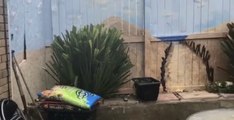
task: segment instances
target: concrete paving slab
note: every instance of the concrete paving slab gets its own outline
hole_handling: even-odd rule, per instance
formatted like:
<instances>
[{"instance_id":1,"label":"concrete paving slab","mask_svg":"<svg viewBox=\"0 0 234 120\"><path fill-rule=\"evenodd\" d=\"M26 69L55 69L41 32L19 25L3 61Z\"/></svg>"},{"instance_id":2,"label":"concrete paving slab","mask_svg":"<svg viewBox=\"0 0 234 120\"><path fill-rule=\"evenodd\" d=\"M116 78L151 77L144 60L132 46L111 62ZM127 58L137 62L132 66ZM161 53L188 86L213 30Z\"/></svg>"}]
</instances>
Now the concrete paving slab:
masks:
<instances>
[{"instance_id":1,"label":"concrete paving slab","mask_svg":"<svg viewBox=\"0 0 234 120\"><path fill-rule=\"evenodd\" d=\"M182 99L208 99L219 98L219 95L217 94L211 93L204 91L195 91L197 92L192 92L184 93L186 92L182 93L178 93L182 96Z\"/></svg>"},{"instance_id":2,"label":"concrete paving slab","mask_svg":"<svg viewBox=\"0 0 234 120\"><path fill-rule=\"evenodd\" d=\"M230 94L222 93L220 95L225 98L234 98L234 94Z\"/></svg>"},{"instance_id":3,"label":"concrete paving slab","mask_svg":"<svg viewBox=\"0 0 234 120\"><path fill-rule=\"evenodd\" d=\"M158 97L158 101L162 102L165 101L171 101L180 100L172 93L160 93Z\"/></svg>"},{"instance_id":4,"label":"concrete paving slab","mask_svg":"<svg viewBox=\"0 0 234 120\"><path fill-rule=\"evenodd\" d=\"M115 107L104 106L102 105L98 108L97 113L96 120L185 120L191 115L198 112L207 110L223 108L233 108L234 104L234 100L226 100L228 99L221 100L217 99L210 99L198 101L198 99L190 99L190 102L186 102L182 101L174 103L168 102L162 102L164 103L157 102L155 103L141 102L135 105L123 104L119 106Z\"/></svg>"},{"instance_id":5,"label":"concrete paving slab","mask_svg":"<svg viewBox=\"0 0 234 120\"><path fill-rule=\"evenodd\" d=\"M129 99L126 101L125 101L121 98L118 98L114 99L104 100L103 106L104 105L105 106L117 106L119 105L130 104L128 105L132 104L136 104L140 102L138 101L133 99Z\"/></svg>"}]
</instances>

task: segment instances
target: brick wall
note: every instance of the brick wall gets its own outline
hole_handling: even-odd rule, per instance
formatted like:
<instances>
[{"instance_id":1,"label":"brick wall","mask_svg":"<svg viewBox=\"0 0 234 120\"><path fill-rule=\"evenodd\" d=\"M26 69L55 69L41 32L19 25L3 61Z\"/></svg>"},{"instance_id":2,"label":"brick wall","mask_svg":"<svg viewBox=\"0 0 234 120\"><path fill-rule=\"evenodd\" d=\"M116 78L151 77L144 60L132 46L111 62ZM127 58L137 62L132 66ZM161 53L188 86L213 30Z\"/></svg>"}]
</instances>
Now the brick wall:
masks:
<instances>
[{"instance_id":1,"label":"brick wall","mask_svg":"<svg viewBox=\"0 0 234 120\"><path fill-rule=\"evenodd\" d=\"M3 98L7 98L10 94L10 90L9 73L9 57L8 42L8 38L7 15L6 0L0 0L0 99Z\"/></svg>"}]
</instances>

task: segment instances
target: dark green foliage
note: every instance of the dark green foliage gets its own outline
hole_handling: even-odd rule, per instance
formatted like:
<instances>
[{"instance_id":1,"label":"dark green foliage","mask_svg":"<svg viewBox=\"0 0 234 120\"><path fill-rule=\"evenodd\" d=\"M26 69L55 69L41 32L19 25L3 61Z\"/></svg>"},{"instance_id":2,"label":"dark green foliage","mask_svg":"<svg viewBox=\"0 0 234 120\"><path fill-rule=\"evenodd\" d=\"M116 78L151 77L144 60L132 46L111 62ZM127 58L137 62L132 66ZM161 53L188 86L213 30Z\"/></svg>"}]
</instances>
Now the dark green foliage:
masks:
<instances>
[{"instance_id":1,"label":"dark green foliage","mask_svg":"<svg viewBox=\"0 0 234 120\"><path fill-rule=\"evenodd\" d=\"M104 97L110 97L115 94L122 85L127 82L126 79L130 74L130 69L132 65L129 58L127 53L128 51L127 47L123 45L123 40L119 31L115 28L111 29L105 29L103 25L95 25L97 26L90 25L83 28L79 30L74 26L71 31L66 31L66 33L61 36L55 36L55 40L52 44L52 48L53 52L52 59L53 60L46 64L49 69L49 73L59 84L66 85L73 85L80 88L93 92Z\"/></svg>"},{"instance_id":2,"label":"dark green foliage","mask_svg":"<svg viewBox=\"0 0 234 120\"><path fill-rule=\"evenodd\" d=\"M230 62L229 64L229 68L227 70L223 69L224 70L229 74L229 81L230 81L234 82L234 38L233 40L234 32L234 24L232 23L233 24L228 23L227 25L229 29L228 37L227 38L229 39L227 39L223 41L222 40L221 47L224 52L228 57Z\"/></svg>"},{"instance_id":3,"label":"dark green foliage","mask_svg":"<svg viewBox=\"0 0 234 120\"><path fill-rule=\"evenodd\" d=\"M226 81L221 81L223 82L216 82L210 83L206 86L206 90L209 92L216 93L234 93L234 85L233 84L229 85L227 85Z\"/></svg>"},{"instance_id":4,"label":"dark green foliage","mask_svg":"<svg viewBox=\"0 0 234 120\"><path fill-rule=\"evenodd\" d=\"M216 92L225 93L234 93L234 61L234 29L234 24L232 23L228 23L227 26L229 30L228 34L227 35L227 39L221 42L221 47L223 51L227 56L229 59L229 68L225 69L226 68L217 67L219 68L227 73L228 73L229 77L228 81L233 84L228 85L227 83L228 82L224 80L211 83L207 85L207 89L209 92L213 92L218 93Z\"/></svg>"}]
</instances>

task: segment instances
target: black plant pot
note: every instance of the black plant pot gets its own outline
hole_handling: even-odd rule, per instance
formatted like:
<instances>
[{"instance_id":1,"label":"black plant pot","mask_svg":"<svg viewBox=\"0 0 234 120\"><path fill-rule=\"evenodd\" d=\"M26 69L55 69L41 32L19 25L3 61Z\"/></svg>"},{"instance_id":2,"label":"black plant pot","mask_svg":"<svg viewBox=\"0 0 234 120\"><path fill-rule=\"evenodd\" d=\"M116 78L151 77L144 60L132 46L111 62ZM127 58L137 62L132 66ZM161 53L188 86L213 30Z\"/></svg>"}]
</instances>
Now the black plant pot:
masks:
<instances>
[{"instance_id":1,"label":"black plant pot","mask_svg":"<svg viewBox=\"0 0 234 120\"><path fill-rule=\"evenodd\" d=\"M158 96L159 92L160 85L160 81L155 79L151 77L142 77L138 78L134 78L132 79L134 82L135 89L136 91L136 95L139 100L144 101L157 101Z\"/></svg>"}]
</instances>

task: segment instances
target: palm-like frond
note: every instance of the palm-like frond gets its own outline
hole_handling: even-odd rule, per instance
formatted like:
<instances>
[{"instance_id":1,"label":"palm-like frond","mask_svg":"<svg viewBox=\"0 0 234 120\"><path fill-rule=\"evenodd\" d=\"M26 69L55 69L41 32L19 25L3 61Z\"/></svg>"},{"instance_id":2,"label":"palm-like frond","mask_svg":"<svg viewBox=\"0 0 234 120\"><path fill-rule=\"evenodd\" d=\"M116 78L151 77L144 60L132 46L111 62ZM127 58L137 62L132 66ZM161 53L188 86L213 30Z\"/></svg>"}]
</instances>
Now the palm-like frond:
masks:
<instances>
[{"instance_id":1,"label":"palm-like frond","mask_svg":"<svg viewBox=\"0 0 234 120\"><path fill-rule=\"evenodd\" d=\"M126 78L130 75L130 70L133 65L131 63L128 54L127 55L128 49L123 43L123 40L119 31L115 28L111 29L105 29L103 25L90 25L78 30L74 26L71 31L66 31L64 35L59 36L55 36L55 39L52 45L53 52L52 57L52 61L48 62L47 65L50 71L50 75L57 80L59 80L59 84L74 85L78 87L100 95L104 97L109 97L115 94L122 85L126 82Z\"/></svg>"},{"instance_id":2,"label":"palm-like frond","mask_svg":"<svg viewBox=\"0 0 234 120\"><path fill-rule=\"evenodd\" d=\"M230 64L228 69L225 69L225 70L229 75L229 80L234 82L234 78L233 80L234 76L234 24L232 23L228 23L227 26L229 29L228 35L227 39L221 42L221 47L223 51L227 56L229 59Z\"/></svg>"}]
</instances>

